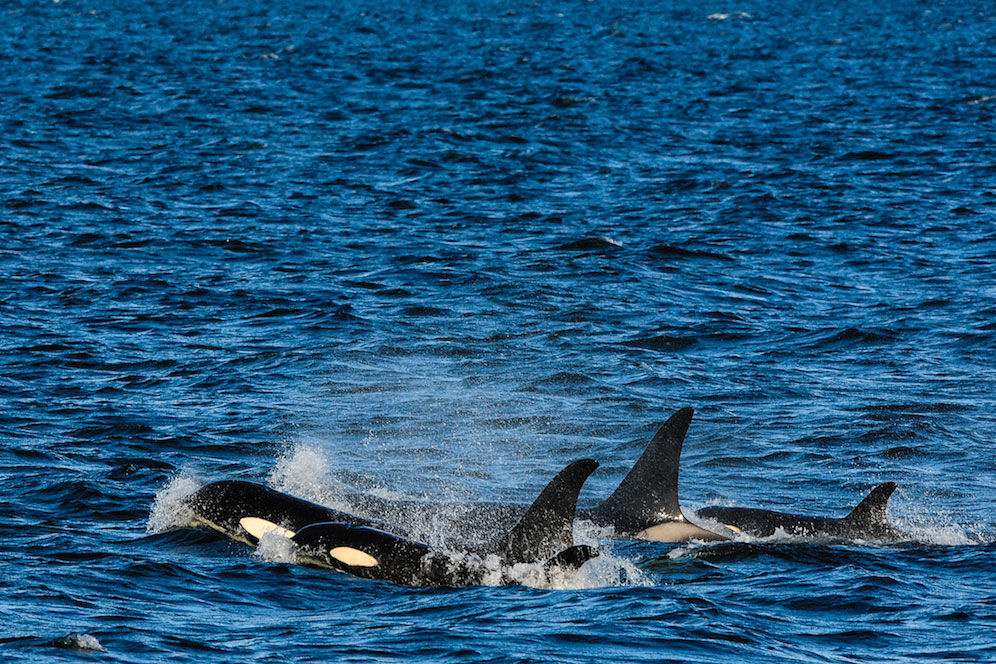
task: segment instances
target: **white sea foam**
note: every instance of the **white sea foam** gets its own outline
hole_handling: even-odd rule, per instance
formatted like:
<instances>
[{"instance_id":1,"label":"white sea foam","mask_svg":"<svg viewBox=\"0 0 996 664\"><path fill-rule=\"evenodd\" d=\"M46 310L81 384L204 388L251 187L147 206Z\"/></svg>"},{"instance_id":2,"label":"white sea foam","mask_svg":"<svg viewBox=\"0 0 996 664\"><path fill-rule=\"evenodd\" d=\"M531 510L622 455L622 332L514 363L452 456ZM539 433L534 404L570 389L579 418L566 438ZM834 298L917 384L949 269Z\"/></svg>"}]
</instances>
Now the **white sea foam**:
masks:
<instances>
[{"instance_id":1,"label":"white sea foam","mask_svg":"<svg viewBox=\"0 0 996 664\"><path fill-rule=\"evenodd\" d=\"M185 473L182 473L169 481L155 496L145 531L151 534L161 532L186 525L190 522L192 516L187 508L183 505L182 500L200 488L204 484Z\"/></svg>"},{"instance_id":2,"label":"white sea foam","mask_svg":"<svg viewBox=\"0 0 996 664\"><path fill-rule=\"evenodd\" d=\"M483 575L477 581L482 586L499 586L511 582L533 588L559 590L571 590L621 586L638 586L651 585L645 574L630 560L613 554L607 550L602 550L598 556L584 563L579 569L560 568L548 571L541 562L504 565L498 556L493 554L482 557L472 553L449 551L445 553L454 567L469 566L478 569Z\"/></svg>"},{"instance_id":3,"label":"white sea foam","mask_svg":"<svg viewBox=\"0 0 996 664\"><path fill-rule=\"evenodd\" d=\"M266 533L261 537L253 554L260 559L267 562L292 564L296 563L297 559L296 553L297 547L291 539L274 531L271 531Z\"/></svg>"},{"instance_id":4,"label":"white sea foam","mask_svg":"<svg viewBox=\"0 0 996 664\"><path fill-rule=\"evenodd\" d=\"M914 500L910 500L911 490L901 491L896 493L901 499L894 498L891 503L889 521L896 529L909 535L913 542L938 546L963 546L989 543L990 538L982 535L977 524L966 523L963 518L936 505L937 498L929 492L917 492Z\"/></svg>"},{"instance_id":5,"label":"white sea foam","mask_svg":"<svg viewBox=\"0 0 996 664\"><path fill-rule=\"evenodd\" d=\"M614 553L609 547L601 546L597 557L590 560L577 570L554 572L548 580L549 588L565 590L584 589L619 586L648 586L653 585L650 579L632 560Z\"/></svg>"},{"instance_id":6,"label":"white sea foam","mask_svg":"<svg viewBox=\"0 0 996 664\"><path fill-rule=\"evenodd\" d=\"M596 525L586 520L575 520L573 531L573 539L576 544L584 544L594 547L599 554L577 569L558 569L548 575L539 563L531 565L533 577L512 575L524 585L563 590L584 589L619 586L644 586L652 585L645 572L638 567L634 561L618 553L613 549L622 541L612 539L612 529Z\"/></svg>"},{"instance_id":7,"label":"white sea foam","mask_svg":"<svg viewBox=\"0 0 996 664\"><path fill-rule=\"evenodd\" d=\"M751 18L751 14L741 11L736 12L716 12L705 17L710 20L727 20L732 18L739 19L746 19Z\"/></svg>"}]
</instances>

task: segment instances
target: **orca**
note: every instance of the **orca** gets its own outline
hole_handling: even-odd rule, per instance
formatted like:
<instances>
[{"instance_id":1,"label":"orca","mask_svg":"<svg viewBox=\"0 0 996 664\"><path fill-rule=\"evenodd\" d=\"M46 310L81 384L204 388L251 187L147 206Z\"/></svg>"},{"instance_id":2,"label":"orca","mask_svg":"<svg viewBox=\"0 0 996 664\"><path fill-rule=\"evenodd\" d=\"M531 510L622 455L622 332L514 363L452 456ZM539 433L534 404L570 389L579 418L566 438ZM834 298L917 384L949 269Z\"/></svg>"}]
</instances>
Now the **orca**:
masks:
<instances>
[{"instance_id":1,"label":"orca","mask_svg":"<svg viewBox=\"0 0 996 664\"><path fill-rule=\"evenodd\" d=\"M426 586L450 586L481 585L494 578L501 585L511 585L517 583L511 574L510 566L519 562L534 562L528 557L500 558L491 566L486 553L435 550L425 544L369 527L359 527L341 523L319 523L306 526L291 538L298 547L297 562L317 567L325 567L363 578L389 581L401 585ZM597 555L595 549L586 545L571 545L547 560L542 566L545 574L549 575L559 570L573 570Z\"/></svg>"},{"instance_id":2,"label":"orca","mask_svg":"<svg viewBox=\"0 0 996 664\"><path fill-rule=\"evenodd\" d=\"M305 564L333 569L360 577L410 585L473 585L494 578L495 567L499 568L499 583L515 583L507 568L519 563L542 563L546 572L575 569L598 554L593 547L573 544L573 526L578 494L583 484L598 465L593 459L583 459L569 465L550 481L538 497L511 529L484 545L444 550L376 528L374 522L275 491L251 482L226 481L209 484L188 497L184 503L191 513L190 525L210 528L236 540L252 544L271 532L286 537L297 545L299 561Z\"/></svg>"},{"instance_id":3,"label":"orca","mask_svg":"<svg viewBox=\"0 0 996 664\"><path fill-rule=\"evenodd\" d=\"M678 499L678 478L681 449L694 413L693 408L685 407L676 412L658 430L641 456L615 490L605 501L595 507L578 509L576 517L589 521L602 528L611 528L615 537L643 539L672 543L694 540L709 541L730 539L730 535L711 531L692 523L682 512ZM392 521L415 522L428 516L461 524L461 530L469 530L480 524L492 525L498 522L507 522L521 516L525 509L523 505L490 503L442 504L410 500L390 500L366 494L350 494L344 498L354 509L371 518L392 514Z\"/></svg>"},{"instance_id":4,"label":"orca","mask_svg":"<svg viewBox=\"0 0 996 664\"><path fill-rule=\"evenodd\" d=\"M257 483L239 480L224 480L205 485L182 501L182 505L190 513L189 526L194 527L203 527L220 532L231 539L255 546L264 535L272 531L291 538L296 531L310 524L321 522L338 522L356 526L372 526L377 525L374 521L336 510L287 494L276 491Z\"/></svg>"},{"instance_id":5,"label":"orca","mask_svg":"<svg viewBox=\"0 0 996 664\"><path fill-rule=\"evenodd\" d=\"M910 536L892 527L887 518L888 501L897 487L896 482L887 482L877 486L846 516L837 518L799 515L761 509L734 507L711 506L696 510L697 517L716 522L738 533L743 533L756 538L770 537L780 531L789 536L811 538L826 537L836 539L873 541L887 543L909 540Z\"/></svg>"}]
</instances>

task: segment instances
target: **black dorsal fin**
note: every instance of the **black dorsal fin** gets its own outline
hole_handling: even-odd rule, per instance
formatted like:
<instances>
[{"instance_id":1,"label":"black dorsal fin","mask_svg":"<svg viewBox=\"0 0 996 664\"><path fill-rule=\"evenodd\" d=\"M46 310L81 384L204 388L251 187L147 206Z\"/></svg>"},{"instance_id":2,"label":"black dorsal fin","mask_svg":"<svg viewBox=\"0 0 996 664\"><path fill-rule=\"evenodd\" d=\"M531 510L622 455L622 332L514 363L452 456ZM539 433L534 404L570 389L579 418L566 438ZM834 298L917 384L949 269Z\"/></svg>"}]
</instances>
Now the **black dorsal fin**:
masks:
<instances>
[{"instance_id":1,"label":"black dorsal fin","mask_svg":"<svg viewBox=\"0 0 996 664\"><path fill-rule=\"evenodd\" d=\"M615 527L617 533L635 533L666 520L683 519L678 500L678 484L679 462L682 446L694 413L693 408L687 407L678 411L663 424L650 442L642 455L614 492L598 507L592 511L593 520L600 525Z\"/></svg>"},{"instance_id":2,"label":"black dorsal fin","mask_svg":"<svg viewBox=\"0 0 996 664\"><path fill-rule=\"evenodd\" d=\"M888 527L887 508L889 499L897 487L896 483L891 481L879 485L872 490L844 519L854 526L860 525L867 528L874 527Z\"/></svg>"},{"instance_id":3,"label":"black dorsal fin","mask_svg":"<svg viewBox=\"0 0 996 664\"><path fill-rule=\"evenodd\" d=\"M491 551L502 555L507 564L542 561L573 545L573 527L578 495L585 481L598 466L597 462L591 459L583 459L570 464L551 480L525 514L507 535L496 543Z\"/></svg>"}]
</instances>

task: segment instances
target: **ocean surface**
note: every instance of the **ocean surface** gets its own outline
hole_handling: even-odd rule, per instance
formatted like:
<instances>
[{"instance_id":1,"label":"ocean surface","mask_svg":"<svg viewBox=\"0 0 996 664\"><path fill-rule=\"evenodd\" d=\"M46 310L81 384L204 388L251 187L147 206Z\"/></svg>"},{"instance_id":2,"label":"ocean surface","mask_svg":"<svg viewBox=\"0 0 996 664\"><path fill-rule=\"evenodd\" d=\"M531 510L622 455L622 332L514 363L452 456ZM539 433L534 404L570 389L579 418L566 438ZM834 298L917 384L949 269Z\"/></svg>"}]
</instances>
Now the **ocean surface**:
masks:
<instances>
[{"instance_id":1,"label":"ocean surface","mask_svg":"<svg viewBox=\"0 0 996 664\"><path fill-rule=\"evenodd\" d=\"M996 4L970 1L844 2L674 1L437 2L12 0L0 6L0 477L0 660L40 662L996 662ZM286 551L258 550L172 525L176 500L206 482L241 477L336 506L351 492L437 501L531 501L558 469L589 456L603 464L584 487L582 504L598 503L619 483L662 421L684 405L697 409L683 452L680 495L688 514L705 505L736 505L841 517L880 481L899 483L888 514L913 540L899 545L786 538L681 545L615 540L578 528L603 554L558 584L412 589L296 565ZM451 534L438 522L424 526L426 540Z\"/></svg>"}]
</instances>

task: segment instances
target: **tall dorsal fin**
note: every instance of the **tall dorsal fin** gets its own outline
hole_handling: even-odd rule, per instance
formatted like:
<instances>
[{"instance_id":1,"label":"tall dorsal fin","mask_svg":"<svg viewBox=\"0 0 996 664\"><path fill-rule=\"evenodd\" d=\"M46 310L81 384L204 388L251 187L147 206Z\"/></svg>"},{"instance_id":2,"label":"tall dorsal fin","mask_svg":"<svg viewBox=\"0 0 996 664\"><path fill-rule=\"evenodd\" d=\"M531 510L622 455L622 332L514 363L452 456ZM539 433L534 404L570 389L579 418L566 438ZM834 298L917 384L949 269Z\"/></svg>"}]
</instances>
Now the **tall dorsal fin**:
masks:
<instances>
[{"instance_id":1,"label":"tall dorsal fin","mask_svg":"<svg viewBox=\"0 0 996 664\"><path fill-rule=\"evenodd\" d=\"M860 525L866 527L888 527L887 508L889 499L898 486L892 481L876 486L844 519L853 525Z\"/></svg>"},{"instance_id":2,"label":"tall dorsal fin","mask_svg":"<svg viewBox=\"0 0 996 664\"><path fill-rule=\"evenodd\" d=\"M545 560L573 545L573 527L578 495L585 481L598 466L597 462L591 459L583 459L570 464L551 480L520 520L506 536L495 544L491 551L501 554L507 564Z\"/></svg>"},{"instance_id":3,"label":"tall dorsal fin","mask_svg":"<svg viewBox=\"0 0 996 664\"><path fill-rule=\"evenodd\" d=\"M601 525L614 526L618 533L636 533L665 520L683 519L678 500L678 484L679 462L682 446L694 413L692 408L686 407L679 410L664 423L650 442L642 455L614 492L592 512L595 521Z\"/></svg>"}]
</instances>

